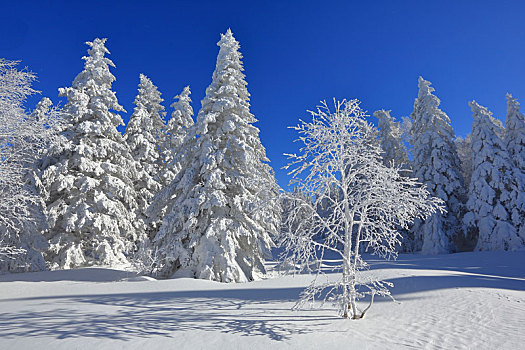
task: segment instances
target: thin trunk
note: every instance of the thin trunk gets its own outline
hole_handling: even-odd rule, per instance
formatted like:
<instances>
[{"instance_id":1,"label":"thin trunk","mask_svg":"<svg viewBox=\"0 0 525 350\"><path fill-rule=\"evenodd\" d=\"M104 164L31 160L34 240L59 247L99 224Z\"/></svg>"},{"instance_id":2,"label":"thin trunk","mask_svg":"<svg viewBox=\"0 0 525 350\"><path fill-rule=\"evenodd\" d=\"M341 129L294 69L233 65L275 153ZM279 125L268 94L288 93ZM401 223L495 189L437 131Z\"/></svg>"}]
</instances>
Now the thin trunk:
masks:
<instances>
[{"instance_id":1,"label":"thin trunk","mask_svg":"<svg viewBox=\"0 0 525 350\"><path fill-rule=\"evenodd\" d=\"M348 203L348 194L346 190L345 181L345 176L343 171L341 181L343 184L342 188L344 205L345 229L344 251L343 264L343 309L344 311L343 318L349 318L348 311L350 309L352 290L348 291L349 278L351 274L350 266L351 252L352 236L351 236L353 224L353 215L351 215L350 209Z\"/></svg>"},{"instance_id":2,"label":"thin trunk","mask_svg":"<svg viewBox=\"0 0 525 350\"><path fill-rule=\"evenodd\" d=\"M349 224L346 219L345 226L345 242L344 246L343 269L343 277L342 275L343 283L343 307L344 313L343 317L348 319L348 312L350 305L350 297L348 289L348 285L349 281L348 280L350 276L350 264L351 242L351 234L348 228Z\"/></svg>"},{"instance_id":3,"label":"thin trunk","mask_svg":"<svg viewBox=\"0 0 525 350\"><path fill-rule=\"evenodd\" d=\"M351 306L354 320L355 319L359 318L357 313L356 296L356 291L355 287L356 283L356 277L357 265L359 254L360 236L363 226L362 222L363 218L362 216L360 219L358 228L356 236L356 242L354 250L353 265L352 270L353 274L350 285L351 297Z\"/></svg>"}]
</instances>

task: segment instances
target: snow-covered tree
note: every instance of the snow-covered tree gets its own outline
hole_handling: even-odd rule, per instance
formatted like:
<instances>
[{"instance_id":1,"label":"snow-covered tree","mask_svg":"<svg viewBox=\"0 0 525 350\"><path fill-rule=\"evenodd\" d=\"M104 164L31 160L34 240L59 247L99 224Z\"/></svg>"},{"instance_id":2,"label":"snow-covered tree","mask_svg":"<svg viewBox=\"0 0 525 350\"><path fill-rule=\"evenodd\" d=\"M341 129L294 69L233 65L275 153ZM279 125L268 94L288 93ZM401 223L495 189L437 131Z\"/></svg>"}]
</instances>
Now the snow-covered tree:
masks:
<instances>
[{"instance_id":1,"label":"snow-covered tree","mask_svg":"<svg viewBox=\"0 0 525 350\"><path fill-rule=\"evenodd\" d=\"M202 107L198 114L196 127L187 138L174 161L181 163L181 171L162 194L171 201L159 232L153 241L160 254L161 260L158 272L162 276L188 276L225 282L241 282L255 279L264 269L263 262L273 244L271 235L276 234L280 223L278 195L278 190L273 173L259 138L259 130L252 124L257 121L249 109L249 99L238 42L234 38L229 29L217 44L220 48L212 81L202 102Z\"/></svg>"},{"instance_id":2,"label":"snow-covered tree","mask_svg":"<svg viewBox=\"0 0 525 350\"><path fill-rule=\"evenodd\" d=\"M192 101L190 96L191 92L189 86L186 86L179 95L174 97L175 101L170 105L174 110L166 127L166 134L164 148L164 165L163 180L166 185L169 184L180 170L180 163L176 161L173 161L177 156L185 140L190 132L190 128L194 125L193 117L194 113L191 104Z\"/></svg>"},{"instance_id":3,"label":"snow-covered tree","mask_svg":"<svg viewBox=\"0 0 525 350\"><path fill-rule=\"evenodd\" d=\"M390 296L391 283L375 279L366 280L359 272L367 268L367 263L361 258L360 251L361 246L382 257L396 257L396 246L400 244L399 227L406 229L416 216L423 219L440 208L441 200L431 196L424 185L419 184L415 178L404 177L400 175L401 168L384 166L381 157L381 149L378 144L369 142L370 135L375 135L374 127L366 120L366 114L361 110L358 99L338 102L334 100L335 110L331 110L324 101L316 111L311 111L312 122L302 122L294 128L300 134L299 140L305 143L298 154L289 154L292 179L291 184L307 195L305 199L299 196L290 197L295 203L287 217L288 221L281 242L285 252L283 258L305 266L317 266L319 273L325 256L331 256L331 264L335 256L342 262L334 268L342 270L341 280L321 282L319 275L301 295L299 306L318 297L334 301L345 318L362 318L372 303L374 295ZM371 302L364 311L358 311L357 300L371 294ZM329 202L330 216L319 215L315 209L323 202ZM306 222L296 225L292 224L302 212L308 212L311 216ZM333 191L339 193L335 197Z\"/></svg>"},{"instance_id":4,"label":"snow-covered tree","mask_svg":"<svg viewBox=\"0 0 525 350\"><path fill-rule=\"evenodd\" d=\"M58 120L58 111L52 107L49 99L45 98L38 104L34 113L27 115L23 108L23 104L27 96L36 92L30 86L35 77L34 73L16 70L17 62L0 59L0 272L36 271L46 269L42 253L48 246L43 234L45 223L42 200L38 191L39 180L35 172L37 161L46 149L54 142Z\"/></svg>"},{"instance_id":5,"label":"snow-covered tree","mask_svg":"<svg viewBox=\"0 0 525 350\"><path fill-rule=\"evenodd\" d=\"M283 192L280 199L282 210L282 223L281 228L284 232L288 231L292 232L297 230L302 225L308 224L308 222L312 215L309 211L313 209L313 204L307 207L300 204L310 200L307 194L304 193L296 187L290 192ZM316 208L316 210L320 216L330 215L326 212L328 200L322 203L322 208ZM288 216L293 214L293 218ZM295 207L300 206L300 209Z\"/></svg>"},{"instance_id":6,"label":"snow-covered tree","mask_svg":"<svg viewBox=\"0 0 525 350\"><path fill-rule=\"evenodd\" d=\"M404 142L404 138L411 124L408 117L404 119L403 124L395 121L390 114L391 110L377 110L373 115L378 119L379 137L382 152L383 164L386 166L397 166L407 170L401 173L402 176L411 176L410 165L407 153L407 149ZM402 241L400 250L406 252L411 252L414 248L414 234L409 230L402 230Z\"/></svg>"},{"instance_id":7,"label":"snow-covered tree","mask_svg":"<svg viewBox=\"0 0 525 350\"><path fill-rule=\"evenodd\" d=\"M520 111L520 103L510 94L506 94L507 102L507 111L505 123L506 128L505 131L505 142L509 155L515 164L521 171L525 172L525 116Z\"/></svg>"},{"instance_id":8,"label":"snow-covered tree","mask_svg":"<svg viewBox=\"0 0 525 350\"><path fill-rule=\"evenodd\" d=\"M514 177L517 183L518 189L517 196L513 198L514 202L511 213L512 221L520 233L520 236L525 237L525 116L520 111L520 104L511 94L507 94L507 109L505 135L505 145L510 158L514 165Z\"/></svg>"},{"instance_id":9,"label":"snow-covered tree","mask_svg":"<svg viewBox=\"0 0 525 350\"><path fill-rule=\"evenodd\" d=\"M413 173L422 183L426 184L431 194L444 200L446 204L446 213L438 212L424 221L416 220L411 230L419 244L416 249L420 248L423 253L430 254L449 253L455 250L453 242L464 235L461 220L465 210L464 205L466 197L459 156L454 141L455 135L450 123L449 117L439 109L440 100L431 93L435 90L430 86L431 83L419 76L419 92L414 104L414 110L411 115L413 122L411 132L412 156L413 154L412 165Z\"/></svg>"},{"instance_id":10,"label":"snow-covered tree","mask_svg":"<svg viewBox=\"0 0 525 350\"><path fill-rule=\"evenodd\" d=\"M522 248L525 243L525 237L520 235L513 224L511 216L515 201L519 194L518 182L514 176L513 165L503 142L499 136L501 132L500 126L492 116L492 113L472 100L469 104L472 110L474 119L472 130L472 159L473 171L469 191L469 198L467 203L468 213L463 217L469 233L476 231L478 238L476 250L510 250Z\"/></svg>"},{"instance_id":11,"label":"snow-covered tree","mask_svg":"<svg viewBox=\"0 0 525 350\"><path fill-rule=\"evenodd\" d=\"M184 158L193 153L191 147L183 147L189 145L193 145L192 135L194 135L193 125L194 127L193 114L193 109L191 106L190 89L187 85L178 96L174 97L175 101L171 106L174 110L170 119L165 128L162 147L163 162L160 175L163 188L153 199L147 211L148 222L157 229L154 233L158 232L158 228L168 209L172 205L173 197L169 186L181 168ZM147 260L151 252L145 252Z\"/></svg>"},{"instance_id":12,"label":"snow-covered tree","mask_svg":"<svg viewBox=\"0 0 525 350\"><path fill-rule=\"evenodd\" d=\"M164 141L163 133L164 125L163 117L165 116L164 108L161 104L162 101L161 94L149 78L140 73L140 81L137 95L134 102L136 106L132 115L127 125L124 136L125 140L129 146L133 159L137 162L137 168L139 171L139 180L135 182L135 189L137 193L138 217L146 224L146 219L144 215L153 197L162 188L162 180L160 175L164 166L161 151L161 145ZM154 229L154 225L147 225L152 226L145 230L150 234Z\"/></svg>"},{"instance_id":13,"label":"snow-covered tree","mask_svg":"<svg viewBox=\"0 0 525 350\"><path fill-rule=\"evenodd\" d=\"M409 168L410 163L408 159L406 147L403 142L402 136L403 132L401 128L400 123L395 121L393 117L390 116L390 110L377 110L373 115L378 119L379 137L381 147L384 153L382 154L383 162L386 166L394 165Z\"/></svg>"},{"instance_id":14,"label":"snow-covered tree","mask_svg":"<svg viewBox=\"0 0 525 350\"><path fill-rule=\"evenodd\" d=\"M471 134L467 134L465 138L458 136L454 141L456 145L457 150L459 159L460 159L462 175L464 180L465 188L468 189L469 187L470 181L472 174L472 161L471 142L472 142L471 138Z\"/></svg>"},{"instance_id":15,"label":"snow-covered tree","mask_svg":"<svg viewBox=\"0 0 525 350\"><path fill-rule=\"evenodd\" d=\"M103 265L127 262L127 254L133 252L135 241L139 235L140 224L135 220L137 207L134 181L140 180L129 148L117 130L117 126L123 124L122 118L116 112L124 111L111 87L115 78L108 69L115 64L104 55L109 52L105 46L106 39L96 39L92 42L87 42L89 55L83 58L85 62L84 70L76 76L71 87L59 89L60 96L67 97L67 103L64 107L66 127L62 135L68 140L67 146L61 149L49 159L43 174L43 182L49 194L47 201L50 249L47 258L53 268L69 268L98 264Z\"/></svg>"}]
</instances>

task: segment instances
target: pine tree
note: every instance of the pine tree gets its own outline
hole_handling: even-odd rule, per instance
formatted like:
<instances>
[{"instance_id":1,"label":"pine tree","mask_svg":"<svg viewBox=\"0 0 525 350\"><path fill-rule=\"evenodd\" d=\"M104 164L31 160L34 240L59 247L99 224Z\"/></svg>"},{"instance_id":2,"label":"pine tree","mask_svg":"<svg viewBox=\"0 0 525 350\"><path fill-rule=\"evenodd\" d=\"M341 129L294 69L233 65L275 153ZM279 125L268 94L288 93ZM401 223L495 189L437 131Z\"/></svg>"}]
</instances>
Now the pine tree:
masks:
<instances>
[{"instance_id":1,"label":"pine tree","mask_svg":"<svg viewBox=\"0 0 525 350\"><path fill-rule=\"evenodd\" d=\"M134 102L136 106L126 128L124 137L130 149L132 157L137 163L137 168L140 172L140 177L139 181L135 182L135 190L137 193L138 216L146 226L145 213L153 197L162 188L162 180L160 175L164 166L160 146L164 141L163 132L165 127L163 119L165 115L164 108L161 104L162 101L161 94L149 78L140 73L140 81L137 95ZM155 223L147 227L148 237L155 229Z\"/></svg>"},{"instance_id":2,"label":"pine tree","mask_svg":"<svg viewBox=\"0 0 525 350\"><path fill-rule=\"evenodd\" d=\"M431 194L445 200L447 214L436 213L423 222L417 219L412 229L416 238L421 240L421 252L429 254L449 253L454 251L454 240L463 238L461 219L464 212L465 190L461 173L460 162L454 142L455 136L448 116L439 109L440 100L432 94L434 90L428 81L419 76L419 90L418 97L414 103L414 110L411 116L413 123L411 131L411 140L413 157L412 164L414 175L418 177L420 181L426 184Z\"/></svg>"},{"instance_id":3,"label":"pine tree","mask_svg":"<svg viewBox=\"0 0 525 350\"><path fill-rule=\"evenodd\" d=\"M134 243L138 236L135 217L137 206L133 182L139 179L135 164L128 147L116 127L123 124L122 118L116 113L124 111L111 87L115 78L108 69L115 66L112 61L104 56L108 51L105 46L106 39L96 39L92 42L87 42L89 55L83 58L85 62L84 70L76 76L71 87L59 89L60 96L67 97L67 103L64 108L67 125L62 135L68 140L68 146L52 157L44 171L43 180L50 195L47 201L50 249L47 257L52 267L70 268L89 265L127 263L127 255L134 250Z\"/></svg>"},{"instance_id":4,"label":"pine tree","mask_svg":"<svg viewBox=\"0 0 525 350\"><path fill-rule=\"evenodd\" d=\"M162 167L160 171L162 188L155 196L152 200L151 204L146 211L149 222L158 229L153 233L157 234L159 226L173 200L173 188L170 184L181 169L181 164L186 156L192 153L192 149L185 146L194 144L192 138L194 122L192 118L193 114L193 110L191 106L190 89L187 85L181 93L175 97L175 102L170 106L174 108L172 115L165 128L162 147L163 161Z\"/></svg>"},{"instance_id":5,"label":"pine tree","mask_svg":"<svg viewBox=\"0 0 525 350\"><path fill-rule=\"evenodd\" d=\"M509 94L507 94L507 108L505 136L505 145L514 166L514 178L517 183L518 189L513 200L514 202L512 206L511 216L513 223L519 232L521 237L525 237L525 117L520 111L520 105L518 101Z\"/></svg>"},{"instance_id":6,"label":"pine tree","mask_svg":"<svg viewBox=\"0 0 525 350\"><path fill-rule=\"evenodd\" d=\"M400 172L402 176L411 176L410 165L408 158L406 146L403 142L403 132L401 123L395 121L393 117L390 116L390 110L386 111L385 109L377 111L373 114L378 120L380 146L383 152L382 155L383 164L388 167L400 167L408 170ZM414 235L410 230L406 230L399 228L401 232L401 245L400 250L406 252L410 252L414 250Z\"/></svg>"},{"instance_id":7,"label":"pine tree","mask_svg":"<svg viewBox=\"0 0 525 350\"><path fill-rule=\"evenodd\" d=\"M169 184L180 170L180 162L174 161L190 131L190 129L194 124L193 117L194 113L191 104L192 101L190 97L191 92L189 86L186 86L179 95L174 97L175 101L171 105L174 110L167 124L164 151L164 167L163 180L166 185Z\"/></svg>"},{"instance_id":8,"label":"pine tree","mask_svg":"<svg viewBox=\"0 0 525 350\"><path fill-rule=\"evenodd\" d=\"M373 115L378 119L380 145L384 153L382 154L383 162L387 167L393 165L408 168L409 164L406 147L403 142L402 137L403 133L400 126L400 123L395 121L393 117L390 116L390 110L386 111L385 109L376 111Z\"/></svg>"},{"instance_id":9,"label":"pine tree","mask_svg":"<svg viewBox=\"0 0 525 350\"><path fill-rule=\"evenodd\" d=\"M503 142L499 136L501 132L500 126L492 116L492 113L472 100L469 104L473 112L472 140L473 172L469 190L469 198L467 205L469 211L465 216L464 220L470 232L477 231L479 237L475 250L511 250L521 248L525 242L525 237L519 235L511 219L511 212L518 190L516 180L513 175L513 166Z\"/></svg>"},{"instance_id":10,"label":"pine tree","mask_svg":"<svg viewBox=\"0 0 525 350\"><path fill-rule=\"evenodd\" d=\"M461 165L461 170L465 185L465 188L468 190L472 174L472 161L471 142L472 142L471 138L471 134L469 134L463 138L459 136L454 140L457 150Z\"/></svg>"},{"instance_id":11,"label":"pine tree","mask_svg":"<svg viewBox=\"0 0 525 350\"><path fill-rule=\"evenodd\" d=\"M238 44L229 29L221 38L218 44L220 48L211 84L207 89L193 131L198 137L189 135L180 152L183 156L181 170L166 191L173 199L154 242L161 257L159 274L166 277L174 275L228 282L238 282L256 279L259 272L264 272L263 260L273 243L269 234L276 233L280 223L277 186L259 137L259 130L252 124L257 121L249 109L249 98Z\"/></svg>"},{"instance_id":12,"label":"pine tree","mask_svg":"<svg viewBox=\"0 0 525 350\"><path fill-rule=\"evenodd\" d=\"M507 113L505 123L506 127L505 132L505 144L508 151L509 155L518 169L523 172L525 172L525 116L520 111L520 105L516 98L512 97L511 93L506 95L507 101Z\"/></svg>"}]
</instances>

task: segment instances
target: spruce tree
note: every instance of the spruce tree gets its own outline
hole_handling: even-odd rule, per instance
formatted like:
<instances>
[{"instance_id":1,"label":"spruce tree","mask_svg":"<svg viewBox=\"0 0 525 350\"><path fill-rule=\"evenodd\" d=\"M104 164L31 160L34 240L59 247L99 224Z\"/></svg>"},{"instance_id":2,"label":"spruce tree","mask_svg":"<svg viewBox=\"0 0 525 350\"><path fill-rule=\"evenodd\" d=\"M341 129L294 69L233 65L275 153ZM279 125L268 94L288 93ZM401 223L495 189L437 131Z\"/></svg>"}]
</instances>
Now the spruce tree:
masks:
<instances>
[{"instance_id":1,"label":"spruce tree","mask_svg":"<svg viewBox=\"0 0 525 350\"><path fill-rule=\"evenodd\" d=\"M377 111L373 114L378 120L380 146L382 150L382 160L384 165L388 167L400 167L407 170L399 172L403 176L411 176L410 165L408 158L406 146L403 142L403 132L401 122L396 122L390 114L391 111L382 109ZM414 234L409 230L399 228L401 235L401 245L400 250L404 252L410 252L414 250Z\"/></svg>"},{"instance_id":2,"label":"spruce tree","mask_svg":"<svg viewBox=\"0 0 525 350\"><path fill-rule=\"evenodd\" d=\"M86 43L90 48L87 56L82 58L85 62L84 70L76 76L71 87L59 89L60 96L67 97L67 102L64 108L66 127L62 135L68 140L66 147L53 156L43 173L43 180L49 195L47 202L48 220L50 228L48 236L51 247L47 257L53 268L71 268L89 265L106 265L127 262L127 255L133 252L138 235L135 218L137 209L136 196L133 183L139 179L135 164L128 147L116 127L124 123L118 112L124 111L111 87L115 78L111 73L109 68L114 66L113 62L104 55L110 53L105 46L106 39L98 39Z\"/></svg>"},{"instance_id":3,"label":"spruce tree","mask_svg":"<svg viewBox=\"0 0 525 350\"><path fill-rule=\"evenodd\" d=\"M470 232L475 231L478 235L476 250L510 250L522 248L525 241L525 237L519 235L516 228L512 223L511 214L518 191L517 182L513 175L513 165L503 142L499 136L501 129L499 123L492 117L492 113L472 100L469 104L472 110L474 119L472 130L472 140L473 172L469 190L469 198L467 204L468 212L465 216L464 221Z\"/></svg>"},{"instance_id":4,"label":"spruce tree","mask_svg":"<svg viewBox=\"0 0 525 350\"><path fill-rule=\"evenodd\" d=\"M174 109L166 127L166 133L164 147L164 163L163 180L166 185L171 182L180 169L180 162L174 161L190 131L190 129L194 124L193 117L194 113L191 104L192 101L190 96L191 92L189 86L186 86L181 92L180 94L174 97L175 101L170 106Z\"/></svg>"},{"instance_id":5,"label":"spruce tree","mask_svg":"<svg viewBox=\"0 0 525 350\"><path fill-rule=\"evenodd\" d=\"M277 186L259 137L259 130L252 124L257 121L250 111L249 98L238 44L229 29L221 38L218 44L220 48L213 77L197 117L197 124L180 151L182 164L181 169L166 191L168 198L175 198L170 203L167 214L154 241L161 257L159 274L165 277L174 275L228 282L238 282L256 279L259 272L264 272L263 261L273 243L270 235L276 233L280 222Z\"/></svg>"},{"instance_id":6,"label":"spruce tree","mask_svg":"<svg viewBox=\"0 0 525 350\"><path fill-rule=\"evenodd\" d=\"M459 136L454 140L457 150L461 165L461 170L464 181L465 187L468 193L468 190L472 174L472 160L471 143L472 141L470 133L463 138Z\"/></svg>"},{"instance_id":7,"label":"spruce tree","mask_svg":"<svg viewBox=\"0 0 525 350\"><path fill-rule=\"evenodd\" d=\"M463 236L461 221L464 210L465 192L459 159L454 141L455 137L449 118L444 112L439 109L440 100L431 93L435 90L430 86L431 83L419 76L419 92L414 104L414 110L411 116L413 122L411 130L411 139L413 159L412 166L415 176L428 187L431 194L445 201L447 213L436 213L424 221L416 220L412 229L416 239L420 239L421 252L428 254L450 253L455 250L454 240L460 240Z\"/></svg>"},{"instance_id":8,"label":"spruce tree","mask_svg":"<svg viewBox=\"0 0 525 350\"><path fill-rule=\"evenodd\" d=\"M161 151L161 145L164 141L163 132L165 127L163 118L165 115L164 108L161 104L162 101L161 94L149 78L140 73L140 81L137 95L134 102L136 106L132 115L127 125L124 137L130 149L133 159L137 162L136 166L139 171L139 180L135 182L135 189L137 193L138 214L138 218L147 226L146 230L149 237L155 229L154 223L147 225L146 222L145 213L153 197L162 188L162 180L160 175L164 166Z\"/></svg>"},{"instance_id":9,"label":"spruce tree","mask_svg":"<svg viewBox=\"0 0 525 350\"><path fill-rule=\"evenodd\" d=\"M507 108L505 136L505 145L514 166L514 179L516 180L518 188L515 198L513 198L514 203L512 209L511 215L513 223L519 232L521 237L525 237L525 116L520 111L520 104L511 94L507 94Z\"/></svg>"},{"instance_id":10,"label":"spruce tree","mask_svg":"<svg viewBox=\"0 0 525 350\"><path fill-rule=\"evenodd\" d=\"M193 134L193 130L194 122L192 118L193 114L193 110L191 106L190 89L187 85L180 94L174 97L175 101L171 106L174 110L170 119L165 127L162 146L162 156L163 161L162 166L159 172L161 179L162 189L156 194L146 212L148 222L156 228L154 235L158 232L159 226L173 200L173 196L171 183L180 170L184 158L192 153L191 148L183 147L187 144L192 145L191 135Z\"/></svg>"},{"instance_id":11,"label":"spruce tree","mask_svg":"<svg viewBox=\"0 0 525 350\"><path fill-rule=\"evenodd\" d=\"M403 142L402 135L403 133L400 126L400 123L395 121L393 117L390 116L390 110L386 111L385 109L376 111L373 115L378 119L379 134L380 144L383 151L382 157L384 165L389 166L394 165L409 168L409 162L406 147Z\"/></svg>"}]
</instances>

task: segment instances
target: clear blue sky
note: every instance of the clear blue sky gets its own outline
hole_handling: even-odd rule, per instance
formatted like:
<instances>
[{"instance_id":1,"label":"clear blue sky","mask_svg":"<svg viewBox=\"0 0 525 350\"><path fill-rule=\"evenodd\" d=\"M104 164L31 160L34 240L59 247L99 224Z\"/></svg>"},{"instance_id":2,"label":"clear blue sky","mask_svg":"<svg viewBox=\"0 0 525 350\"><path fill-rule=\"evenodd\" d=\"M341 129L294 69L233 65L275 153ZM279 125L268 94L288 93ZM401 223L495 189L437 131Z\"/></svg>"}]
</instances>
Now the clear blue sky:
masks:
<instances>
[{"instance_id":1,"label":"clear blue sky","mask_svg":"<svg viewBox=\"0 0 525 350\"><path fill-rule=\"evenodd\" d=\"M129 113L122 116L126 122L132 111L140 72L149 76L162 92L168 112L173 97L187 84L191 85L194 110L198 110L214 69L220 34L230 27L241 44L253 112L258 119L261 137L281 185L285 186L289 179L280 167L287 164L283 152L294 152L299 145L292 143L296 135L285 127L292 125L321 99L342 98L358 98L369 113L382 108L391 109L394 117L410 115L417 92L417 79L419 75L432 82L444 110L450 117L457 135L463 136L470 132L472 119L467 102L473 99L486 106L503 121L505 112L505 94L508 90L525 104L525 1L261 1L9 1L1 0L0 27L0 57L17 60L38 74L39 80L34 86L57 103L57 88L68 86L83 67L82 58L88 47L83 43L96 37L108 37L107 46L117 67L112 71L117 78L114 87L120 102ZM28 108L32 108L38 99L28 100Z\"/></svg>"}]
</instances>

